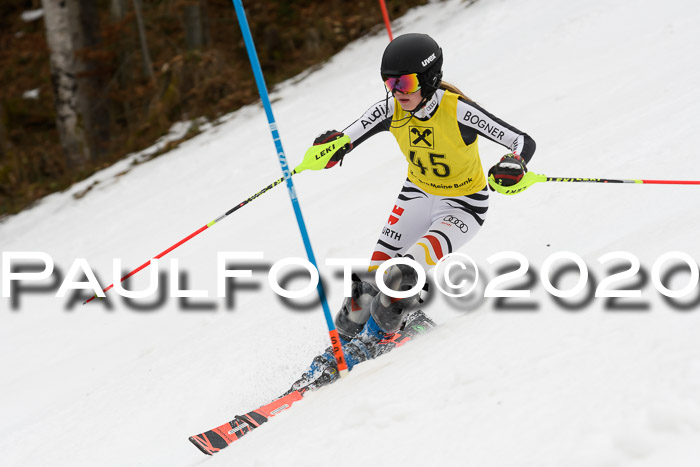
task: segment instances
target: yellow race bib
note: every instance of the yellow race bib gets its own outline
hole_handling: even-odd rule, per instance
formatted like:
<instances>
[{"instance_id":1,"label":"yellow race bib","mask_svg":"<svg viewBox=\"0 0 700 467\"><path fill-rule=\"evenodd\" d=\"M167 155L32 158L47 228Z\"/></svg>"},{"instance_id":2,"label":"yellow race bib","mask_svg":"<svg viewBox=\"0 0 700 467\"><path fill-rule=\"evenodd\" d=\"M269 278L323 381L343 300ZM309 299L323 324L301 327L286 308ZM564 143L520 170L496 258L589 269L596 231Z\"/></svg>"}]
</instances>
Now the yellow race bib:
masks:
<instances>
[{"instance_id":1,"label":"yellow race bib","mask_svg":"<svg viewBox=\"0 0 700 467\"><path fill-rule=\"evenodd\" d=\"M404 111L396 100L391 130L408 162L408 179L428 193L436 195L453 196L469 195L479 191L487 184L479 155L477 145L478 137L473 143L466 145L462 138L456 118L458 95L446 90L437 110L429 120L423 121L413 118L406 124L411 112Z\"/></svg>"}]
</instances>

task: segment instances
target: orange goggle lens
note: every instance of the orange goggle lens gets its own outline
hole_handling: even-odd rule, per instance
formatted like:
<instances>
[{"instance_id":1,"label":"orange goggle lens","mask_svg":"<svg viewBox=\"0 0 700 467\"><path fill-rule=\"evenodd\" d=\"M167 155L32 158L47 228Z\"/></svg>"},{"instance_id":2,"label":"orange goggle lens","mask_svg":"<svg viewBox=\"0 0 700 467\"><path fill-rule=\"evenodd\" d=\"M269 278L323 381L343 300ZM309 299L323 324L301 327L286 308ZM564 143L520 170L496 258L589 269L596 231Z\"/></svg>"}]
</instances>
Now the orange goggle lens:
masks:
<instances>
[{"instance_id":1,"label":"orange goggle lens","mask_svg":"<svg viewBox=\"0 0 700 467\"><path fill-rule=\"evenodd\" d=\"M420 88L418 77L417 73L402 75L398 77L389 77L384 80L385 85L389 91L393 93L396 91L406 94L411 94L417 92Z\"/></svg>"}]
</instances>

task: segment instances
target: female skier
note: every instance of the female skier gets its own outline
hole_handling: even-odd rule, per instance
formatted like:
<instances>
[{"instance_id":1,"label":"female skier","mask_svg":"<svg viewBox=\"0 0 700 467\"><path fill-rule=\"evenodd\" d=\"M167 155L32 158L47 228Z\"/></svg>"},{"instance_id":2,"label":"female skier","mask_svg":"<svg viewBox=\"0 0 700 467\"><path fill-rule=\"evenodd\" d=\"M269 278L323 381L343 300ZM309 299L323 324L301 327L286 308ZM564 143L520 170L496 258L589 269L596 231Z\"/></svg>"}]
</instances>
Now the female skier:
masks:
<instances>
[{"instance_id":1,"label":"female skier","mask_svg":"<svg viewBox=\"0 0 700 467\"><path fill-rule=\"evenodd\" d=\"M423 34L405 34L394 39L385 49L381 63L381 75L387 90L387 97L370 108L358 119L341 132L330 130L317 137L313 144L323 144L347 135L352 143L337 150L325 168L330 168L339 163L354 148L378 132L391 131L408 163L408 175L371 256L370 271L376 270L381 263L399 255L417 261L426 272L444 256L457 250L474 237L484 223L489 199L487 184L478 151L477 140L479 135L504 146L511 151L488 171L493 183L509 186L518 182L527 171L526 164L535 152L535 141L526 134L487 112L452 85L442 81L442 50L430 36ZM351 296L345 300L335 319L349 369L361 361L377 356L375 344L400 329L404 320L420 301L418 294L398 300L379 292L375 286L354 276ZM410 290L417 282L417 272L408 265L398 264L387 269L384 282L392 290ZM335 379L336 368L333 353L329 350L317 358L297 386L316 380L321 375L325 381Z\"/></svg>"}]
</instances>

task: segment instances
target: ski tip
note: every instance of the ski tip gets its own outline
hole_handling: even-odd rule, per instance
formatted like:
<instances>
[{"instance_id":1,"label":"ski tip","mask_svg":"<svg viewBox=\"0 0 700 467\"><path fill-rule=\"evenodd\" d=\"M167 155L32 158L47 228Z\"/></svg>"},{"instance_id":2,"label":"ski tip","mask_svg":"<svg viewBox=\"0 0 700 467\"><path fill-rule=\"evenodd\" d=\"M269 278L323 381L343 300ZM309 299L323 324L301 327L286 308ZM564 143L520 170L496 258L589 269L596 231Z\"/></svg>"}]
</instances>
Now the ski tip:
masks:
<instances>
[{"instance_id":1,"label":"ski tip","mask_svg":"<svg viewBox=\"0 0 700 467\"><path fill-rule=\"evenodd\" d=\"M190 442L196 446L200 451L207 455L212 456L213 452L208 449L207 448L207 447L202 444L201 443L196 436L192 436L188 438Z\"/></svg>"}]
</instances>

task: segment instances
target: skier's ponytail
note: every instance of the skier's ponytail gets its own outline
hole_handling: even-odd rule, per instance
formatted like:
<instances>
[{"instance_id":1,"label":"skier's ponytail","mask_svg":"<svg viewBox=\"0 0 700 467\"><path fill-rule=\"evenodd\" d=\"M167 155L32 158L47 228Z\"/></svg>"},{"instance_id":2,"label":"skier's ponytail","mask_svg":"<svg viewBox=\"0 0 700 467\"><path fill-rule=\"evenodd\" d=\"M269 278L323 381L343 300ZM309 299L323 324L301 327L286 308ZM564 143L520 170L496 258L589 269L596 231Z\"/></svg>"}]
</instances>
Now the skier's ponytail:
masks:
<instances>
[{"instance_id":1,"label":"skier's ponytail","mask_svg":"<svg viewBox=\"0 0 700 467\"><path fill-rule=\"evenodd\" d=\"M453 93L457 94L462 97L468 101L473 103L474 101L468 97L458 88L454 85L450 83L443 80L440 84L439 87L441 89L447 90Z\"/></svg>"}]
</instances>

